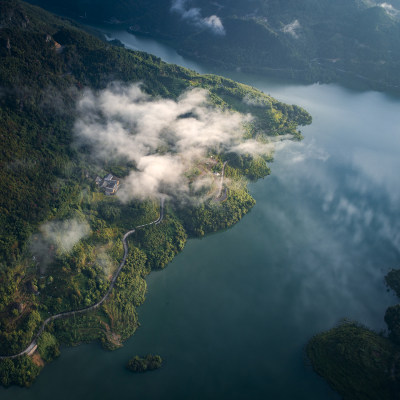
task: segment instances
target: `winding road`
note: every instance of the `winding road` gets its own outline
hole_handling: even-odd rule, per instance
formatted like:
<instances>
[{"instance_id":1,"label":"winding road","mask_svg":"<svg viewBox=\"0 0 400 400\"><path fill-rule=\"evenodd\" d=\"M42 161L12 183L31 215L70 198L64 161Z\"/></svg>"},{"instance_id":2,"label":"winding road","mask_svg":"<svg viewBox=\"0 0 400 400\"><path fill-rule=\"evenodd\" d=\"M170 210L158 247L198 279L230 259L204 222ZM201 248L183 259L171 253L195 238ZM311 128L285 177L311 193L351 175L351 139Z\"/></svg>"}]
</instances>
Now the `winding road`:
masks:
<instances>
[{"instance_id":1,"label":"winding road","mask_svg":"<svg viewBox=\"0 0 400 400\"><path fill-rule=\"evenodd\" d=\"M127 260L128 252L127 238L137 230L137 229L152 225L158 225L163 220L164 214L164 203L165 199L161 197L160 204L160 214L158 219L149 223L137 226L124 234L122 242L123 242L124 254L123 258L116 272L113 277L110 285L105 295L96 303L91 306L74 311L64 312L54 315L46 319L41 326L38 332L28 347L19 353L14 355L4 356L0 356L0 359L11 359L19 357L34 351L37 345L37 341L47 325L51 322L58 319L81 314L97 309L105 302L111 293L118 277Z\"/></svg>"}]
</instances>

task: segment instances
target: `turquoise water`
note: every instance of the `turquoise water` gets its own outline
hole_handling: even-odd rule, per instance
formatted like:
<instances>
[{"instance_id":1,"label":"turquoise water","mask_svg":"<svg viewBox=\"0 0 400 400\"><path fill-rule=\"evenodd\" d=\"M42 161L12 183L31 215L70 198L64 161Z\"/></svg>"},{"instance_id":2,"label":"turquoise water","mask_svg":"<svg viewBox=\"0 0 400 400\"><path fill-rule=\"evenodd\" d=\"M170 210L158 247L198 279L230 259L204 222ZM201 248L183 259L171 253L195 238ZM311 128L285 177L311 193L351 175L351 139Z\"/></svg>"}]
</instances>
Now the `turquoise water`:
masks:
<instances>
[{"instance_id":1,"label":"turquoise water","mask_svg":"<svg viewBox=\"0 0 400 400\"><path fill-rule=\"evenodd\" d=\"M331 327L344 317L357 320L377 330L385 329L383 318L385 309L396 301L394 295L386 291L383 278L388 269L399 266L400 234L399 210L400 190L398 174L400 167L400 100L374 92L357 93L332 85L295 85L275 82L237 72L231 76L271 94L284 101L301 105L313 114L314 124L303 129L305 139L300 143L285 143L277 149L270 177L249 186L257 202L252 211L231 229L199 240L190 240L185 249L165 270L149 275L147 300L139 311L142 326L123 348L114 352L105 352L96 344L64 349L59 359L47 366L31 389L12 388L0 391L1 400L38 399L285 399L337 399L337 395L307 365L304 355L304 345L313 334ZM130 356L156 352L166 360L162 370L135 376L123 368ZM132 38L136 47L161 48L167 61L174 61L178 55L172 50L151 41L124 35L126 41ZM190 68L198 69L194 62Z\"/></svg>"}]
</instances>

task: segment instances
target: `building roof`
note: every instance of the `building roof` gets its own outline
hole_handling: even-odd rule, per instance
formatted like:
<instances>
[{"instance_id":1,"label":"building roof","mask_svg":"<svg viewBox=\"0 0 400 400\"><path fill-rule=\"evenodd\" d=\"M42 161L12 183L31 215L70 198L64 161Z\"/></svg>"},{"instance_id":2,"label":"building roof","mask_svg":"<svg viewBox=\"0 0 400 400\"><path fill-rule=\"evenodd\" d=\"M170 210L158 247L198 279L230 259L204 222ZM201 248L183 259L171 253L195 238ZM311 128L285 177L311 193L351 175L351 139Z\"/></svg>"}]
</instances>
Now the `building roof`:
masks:
<instances>
[{"instance_id":1,"label":"building roof","mask_svg":"<svg viewBox=\"0 0 400 400\"><path fill-rule=\"evenodd\" d=\"M106 186L106 188L110 188L113 189L118 187L118 182L116 181L109 181Z\"/></svg>"}]
</instances>

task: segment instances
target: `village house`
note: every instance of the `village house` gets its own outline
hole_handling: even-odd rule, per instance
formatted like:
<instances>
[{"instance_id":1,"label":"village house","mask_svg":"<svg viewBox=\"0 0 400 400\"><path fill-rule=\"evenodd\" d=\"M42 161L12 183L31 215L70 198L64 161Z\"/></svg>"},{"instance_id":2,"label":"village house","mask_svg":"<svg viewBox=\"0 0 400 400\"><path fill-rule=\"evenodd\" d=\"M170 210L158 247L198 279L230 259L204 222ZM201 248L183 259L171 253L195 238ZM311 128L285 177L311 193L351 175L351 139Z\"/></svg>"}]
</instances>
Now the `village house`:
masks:
<instances>
[{"instance_id":1,"label":"village house","mask_svg":"<svg viewBox=\"0 0 400 400\"><path fill-rule=\"evenodd\" d=\"M103 189L105 194L107 195L111 195L115 194L118 190L120 185L120 179L116 177L111 174L106 175L102 180L101 178L97 176L95 180L95 183L100 186L101 189Z\"/></svg>"}]
</instances>

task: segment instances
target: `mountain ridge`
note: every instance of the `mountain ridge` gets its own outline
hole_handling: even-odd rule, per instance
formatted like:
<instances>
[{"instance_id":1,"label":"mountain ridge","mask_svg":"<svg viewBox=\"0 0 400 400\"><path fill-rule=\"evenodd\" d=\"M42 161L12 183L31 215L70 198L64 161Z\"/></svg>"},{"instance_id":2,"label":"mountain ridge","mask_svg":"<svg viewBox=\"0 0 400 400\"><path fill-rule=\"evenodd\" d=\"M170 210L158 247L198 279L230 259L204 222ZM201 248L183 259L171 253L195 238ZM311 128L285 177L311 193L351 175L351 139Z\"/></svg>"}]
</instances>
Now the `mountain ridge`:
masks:
<instances>
[{"instance_id":1,"label":"mountain ridge","mask_svg":"<svg viewBox=\"0 0 400 400\"><path fill-rule=\"evenodd\" d=\"M307 0L286 2L257 0L250 2L242 2L226 0L215 2L204 0L180 1L127 1L113 5L101 0L76 0L67 6L58 1L31 0L36 3L73 17L95 23L107 21L114 26L132 27L132 33L147 35L164 40L184 55L229 70L239 68L246 72L252 72L309 82L335 82L372 89L398 91L400 86L400 22L400 2L382 3L365 0L340 1L335 2Z\"/></svg>"}]
</instances>

